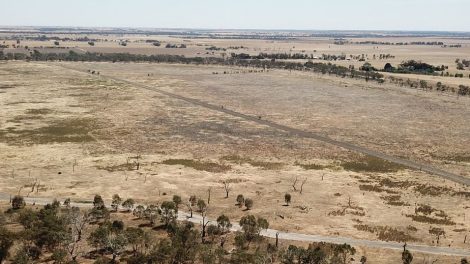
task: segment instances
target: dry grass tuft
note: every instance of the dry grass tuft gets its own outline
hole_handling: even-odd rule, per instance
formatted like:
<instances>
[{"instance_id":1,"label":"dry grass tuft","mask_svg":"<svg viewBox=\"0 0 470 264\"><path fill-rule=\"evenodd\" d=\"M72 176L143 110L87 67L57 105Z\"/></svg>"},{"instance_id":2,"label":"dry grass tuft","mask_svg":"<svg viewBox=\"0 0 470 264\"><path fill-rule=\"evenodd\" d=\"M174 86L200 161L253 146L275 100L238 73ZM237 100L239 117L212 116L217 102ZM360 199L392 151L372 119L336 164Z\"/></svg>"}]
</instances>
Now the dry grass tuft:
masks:
<instances>
[{"instance_id":1,"label":"dry grass tuft","mask_svg":"<svg viewBox=\"0 0 470 264\"><path fill-rule=\"evenodd\" d=\"M388 173L395 172L406 169L404 166L371 156L364 156L359 159L354 161L350 161L342 162L341 165L345 170L357 172L369 172Z\"/></svg>"},{"instance_id":2,"label":"dry grass tuft","mask_svg":"<svg viewBox=\"0 0 470 264\"><path fill-rule=\"evenodd\" d=\"M93 129L96 123L93 119L83 118L75 118L71 119L64 119L52 122L52 123L46 126L33 129L18 130L14 128L7 128L6 130L0 131L0 142L4 142L11 145L47 144L56 143L76 143L91 142L96 140L89 134Z\"/></svg>"},{"instance_id":3,"label":"dry grass tuft","mask_svg":"<svg viewBox=\"0 0 470 264\"><path fill-rule=\"evenodd\" d=\"M253 160L249 158L236 155L232 155L228 156L225 156L220 159L231 162L237 164L241 165L244 164L248 164L254 167L258 167L263 169L266 170L277 170L281 169L284 165L284 164L276 162L259 161Z\"/></svg>"},{"instance_id":4,"label":"dry grass tuft","mask_svg":"<svg viewBox=\"0 0 470 264\"><path fill-rule=\"evenodd\" d=\"M420 241L419 239L400 230L387 226L370 226L363 224L354 225L354 226L358 231L363 231L376 234L378 239L384 241L407 242L416 242Z\"/></svg>"},{"instance_id":5,"label":"dry grass tuft","mask_svg":"<svg viewBox=\"0 0 470 264\"><path fill-rule=\"evenodd\" d=\"M204 171L216 173L220 173L228 171L232 168L228 165L219 164L214 162L207 162L194 160L186 159L169 159L164 161L163 160L162 164L169 165L181 165L183 166L192 168L199 171Z\"/></svg>"}]
</instances>

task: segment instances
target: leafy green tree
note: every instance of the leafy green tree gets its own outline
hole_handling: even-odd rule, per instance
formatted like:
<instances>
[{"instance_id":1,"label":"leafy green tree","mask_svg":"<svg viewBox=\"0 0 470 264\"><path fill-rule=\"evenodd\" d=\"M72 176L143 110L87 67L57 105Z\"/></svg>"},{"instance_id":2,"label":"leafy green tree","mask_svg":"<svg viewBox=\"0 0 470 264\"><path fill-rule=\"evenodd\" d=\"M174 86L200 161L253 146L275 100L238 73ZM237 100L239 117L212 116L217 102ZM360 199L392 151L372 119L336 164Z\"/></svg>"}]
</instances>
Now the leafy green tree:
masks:
<instances>
[{"instance_id":1,"label":"leafy green tree","mask_svg":"<svg viewBox=\"0 0 470 264\"><path fill-rule=\"evenodd\" d=\"M148 257L148 263L167 263L171 261L176 251L174 247L172 245L172 241L168 239L164 238L159 241L154 246Z\"/></svg>"},{"instance_id":2,"label":"leafy green tree","mask_svg":"<svg viewBox=\"0 0 470 264\"><path fill-rule=\"evenodd\" d=\"M105 220L109 219L110 214L107 208L105 207L95 207L91 209L89 213L90 219L93 221L97 221L101 219L105 219Z\"/></svg>"},{"instance_id":3,"label":"leafy green tree","mask_svg":"<svg viewBox=\"0 0 470 264\"><path fill-rule=\"evenodd\" d=\"M109 212L105 205L104 201L100 195L95 195L93 202L93 208L91 209L89 214L92 219L96 221L102 219L108 219L109 217Z\"/></svg>"},{"instance_id":4,"label":"leafy green tree","mask_svg":"<svg viewBox=\"0 0 470 264\"><path fill-rule=\"evenodd\" d=\"M40 248L46 247L50 252L57 248L61 246L70 239L70 235L67 217L59 214L59 209L55 203L51 205L47 205L37 213L38 219L34 223L31 229L33 235L33 239L36 246Z\"/></svg>"},{"instance_id":5,"label":"leafy green tree","mask_svg":"<svg viewBox=\"0 0 470 264\"><path fill-rule=\"evenodd\" d=\"M69 261L67 261L67 256L68 254L66 250L60 248L53 250L53 255L52 253L51 259L54 260L54 264L65 264Z\"/></svg>"},{"instance_id":6,"label":"leafy green tree","mask_svg":"<svg viewBox=\"0 0 470 264\"><path fill-rule=\"evenodd\" d=\"M114 194L112 200L111 207L113 208L114 212L117 212L119 208L119 206L122 202L122 200L118 194Z\"/></svg>"},{"instance_id":7,"label":"leafy green tree","mask_svg":"<svg viewBox=\"0 0 470 264\"><path fill-rule=\"evenodd\" d=\"M255 216L251 215L246 216L242 217L239 223L241 227L244 232L245 236L248 241L251 241L259 231L257 224L257 222Z\"/></svg>"},{"instance_id":8,"label":"leafy green tree","mask_svg":"<svg viewBox=\"0 0 470 264\"><path fill-rule=\"evenodd\" d=\"M28 208L26 208L20 212L17 219L19 223L25 227L27 229L32 229L35 223L39 220L38 213Z\"/></svg>"},{"instance_id":9,"label":"leafy green tree","mask_svg":"<svg viewBox=\"0 0 470 264\"><path fill-rule=\"evenodd\" d=\"M264 218L258 217L257 221L258 235L259 236L261 231L264 230L268 229L269 227L269 222Z\"/></svg>"},{"instance_id":10,"label":"leafy green tree","mask_svg":"<svg viewBox=\"0 0 470 264\"><path fill-rule=\"evenodd\" d=\"M198 242L200 238L200 232L194 229L194 224L189 222L182 222L184 223L174 225L174 229L172 233L171 240L171 244L174 249L173 262L171 263L185 263L192 260L196 259L200 244Z\"/></svg>"},{"instance_id":11,"label":"leafy green tree","mask_svg":"<svg viewBox=\"0 0 470 264\"><path fill-rule=\"evenodd\" d=\"M130 198L126 200L122 203L122 207L124 207L128 213L129 212L133 209L133 208L135 204L135 201L132 199Z\"/></svg>"},{"instance_id":12,"label":"leafy green tree","mask_svg":"<svg viewBox=\"0 0 470 264\"><path fill-rule=\"evenodd\" d=\"M213 243L216 237L222 234L221 229L217 226L212 224L207 226L207 235L211 238L211 242Z\"/></svg>"},{"instance_id":13,"label":"leafy green tree","mask_svg":"<svg viewBox=\"0 0 470 264\"><path fill-rule=\"evenodd\" d=\"M119 254L125 249L128 243L127 237L124 231L124 224L120 221L115 221L112 223L106 222L101 225L91 233L88 239L89 244L93 246L98 250L102 250L106 249L110 251L113 257L111 262L116 264L116 259Z\"/></svg>"},{"instance_id":14,"label":"leafy green tree","mask_svg":"<svg viewBox=\"0 0 470 264\"><path fill-rule=\"evenodd\" d=\"M402 258L403 264L411 264L413 260L413 256L412 256L411 252L405 249L402 254Z\"/></svg>"},{"instance_id":15,"label":"leafy green tree","mask_svg":"<svg viewBox=\"0 0 470 264\"><path fill-rule=\"evenodd\" d=\"M241 208L243 205L245 201L244 196L241 194L239 194L236 199L237 205Z\"/></svg>"},{"instance_id":16,"label":"leafy green tree","mask_svg":"<svg viewBox=\"0 0 470 264\"><path fill-rule=\"evenodd\" d=\"M134 209L133 214L133 215L140 219L144 218L145 216L145 207L143 205L139 205Z\"/></svg>"},{"instance_id":17,"label":"leafy green tree","mask_svg":"<svg viewBox=\"0 0 470 264\"><path fill-rule=\"evenodd\" d=\"M288 193L286 193L284 197L286 205L289 205L291 202L291 195Z\"/></svg>"},{"instance_id":18,"label":"leafy green tree","mask_svg":"<svg viewBox=\"0 0 470 264\"><path fill-rule=\"evenodd\" d=\"M239 249L246 249L247 241L248 243L247 237L245 233L237 232L234 239L235 246Z\"/></svg>"},{"instance_id":19,"label":"leafy green tree","mask_svg":"<svg viewBox=\"0 0 470 264\"><path fill-rule=\"evenodd\" d=\"M387 72L391 72L393 71L393 67L390 63L386 63L384 67L384 71Z\"/></svg>"},{"instance_id":20,"label":"leafy green tree","mask_svg":"<svg viewBox=\"0 0 470 264\"><path fill-rule=\"evenodd\" d=\"M1 226L0 227L0 263L1 263L8 258L10 254L9 253L10 248L13 246L14 241L14 237L12 233L5 228Z\"/></svg>"},{"instance_id":21,"label":"leafy green tree","mask_svg":"<svg viewBox=\"0 0 470 264\"><path fill-rule=\"evenodd\" d=\"M428 87L428 83L424 80L420 80L420 88L425 89L429 88Z\"/></svg>"},{"instance_id":22,"label":"leafy green tree","mask_svg":"<svg viewBox=\"0 0 470 264\"><path fill-rule=\"evenodd\" d=\"M207 209L207 206L204 200L200 199L197 202L198 211L202 213L203 212Z\"/></svg>"},{"instance_id":23,"label":"leafy green tree","mask_svg":"<svg viewBox=\"0 0 470 264\"><path fill-rule=\"evenodd\" d=\"M327 263L328 256L326 252L320 247L316 245L311 244L307 249L299 248L298 253L300 261L298 262L303 263ZM340 264L341 263L331 262L336 264Z\"/></svg>"},{"instance_id":24,"label":"leafy green tree","mask_svg":"<svg viewBox=\"0 0 470 264\"><path fill-rule=\"evenodd\" d=\"M105 222L97 228L91 232L87 240L89 244L97 249L97 250L105 248L107 245L107 240L111 231L110 225L112 225L108 222Z\"/></svg>"},{"instance_id":25,"label":"leafy green tree","mask_svg":"<svg viewBox=\"0 0 470 264\"><path fill-rule=\"evenodd\" d=\"M176 204L172 201L166 201L162 203L161 207L160 211L161 209L160 215L161 213L161 219L165 226L167 227L171 224L175 223L176 219L177 221L178 210Z\"/></svg>"},{"instance_id":26,"label":"leafy green tree","mask_svg":"<svg viewBox=\"0 0 470 264\"><path fill-rule=\"evenodd\" d=\"M217 224L221 231L224 233L228 232L232 226L229 219L226 215L220 215L217 219Z\"/></svg>"},{"instance_id":27,"label":"leafy green tree","mask_svg":"<svg viewBox=\"0 0 470 264\"><path fill-rule=\"evenodd\" d=\"M289 245L287 249L280 253L281 261L281 263L286 264L292 264L296 263L296 260L299 259L299 248L293 245Z\"/></svg>"},{"instance_id":28,"label":"leafy green tree","mask_svg":"<svg viewBox=\"0 0 470 264\"><path fill-rule=\"evenodd\" d=\"M110 263L116 263L116 259L122 252L126 247L128 242L126 236L121 232L111 232L107 238L106 243L107 248L111 251L112 255L112 262Z\"/></svg>"},{"instance_id":29,"label":"leafy green tree","mask_svg":"<svg viewBox=\"0 0 470 264\"><path fill-rule=\"evenodd\" d=\"M153 226L155 224L159 214L159 209L157 206L153 205L149 205L144 211L143 213L146 219L150 221L150 224Z\"/></svg>"},{"instance_id":30,"label":"leafy green tree","mask_svg":"<svg viewBox=\"0 0 470 264\"><path fill-rule=\"evenodd\" d=\"M342 264L347 264L352 255L355 255L356 251L356 249L348 244L343 244L341 245L337 245L334 247L333 254L333 262L339 263Z\"/></svg>"},{"instance_id":31,"label":"leafy green tree","mask_svg":"<svg viewBox=\"0 0 470 264\"><path fill-rule=\"evenodd\" d=\"M204 245L199 251L199 255L200 261L204 264L216 264L217 262L217 253L213 249L212 247L208 245Z\"/></svg>"},{"instance_id":32,"label":"leafy green tree","mask_svg":"<svg viewBox=\"0 0 470 264\"><path fill-rule=\"evenodd\" d=\"M252 199L248 198L246 198L244 202L246 209L247 210L251 210L253 206L254 203Z\"/></svg>"},{"instance_id":33,"label":"leafy green tree","mask_svg":"<svg viewBox=\"0 0 470 264\"><path fill-rule=\"evenodd\" d=\"M134 227L127 227L125 231L125 236L130 246L131 244L133 251L135 257L137 253L137 252L144 247L145 243L149 242L148 241L148 236L143 229Z\"/></svg>"},{"instance_id":34,"label":"leafy green tree","mask_svg":"<svg viewBox=\"0 0 470 264\"><path fill-rule=\"evenodd\" d=\"M101 208L105 207L105 205L104 201L100 195L95 195L93 202L93 207L96 208L100 209Z\"/></svg>"},{"instance_id":35,"label":"leafy green tree","mask_svg":"<svg viewBox=\"0 0 470 264\"><path fill-rule=\"evenodd\" d=\"M11 202L12 208L14 210L16 210L21 209L25 207L25 202L23 197L19 195L15 195L17 196L14 196Z\"/></svg>"},{"instance_id":36,"label":"leafy green tree","mask_svg":"<svg viewBox=\"0 0 470 264\"><path fill-rule=\"evenodd\" d=\"M176 195L174 195L172 200L175 204L178 209L179 207L182 203L182 200L180 196Z\"/></svg>"}]
</instances>

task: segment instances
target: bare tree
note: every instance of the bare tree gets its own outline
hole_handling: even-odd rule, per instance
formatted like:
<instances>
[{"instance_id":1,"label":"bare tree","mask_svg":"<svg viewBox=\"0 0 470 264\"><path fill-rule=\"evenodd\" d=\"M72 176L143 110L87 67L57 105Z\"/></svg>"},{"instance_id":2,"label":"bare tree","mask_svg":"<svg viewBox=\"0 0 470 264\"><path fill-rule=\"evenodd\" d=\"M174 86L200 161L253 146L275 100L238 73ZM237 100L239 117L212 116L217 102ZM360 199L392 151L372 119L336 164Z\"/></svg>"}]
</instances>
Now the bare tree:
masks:
<instances>
[{"instance_id":1,"label":"bare tree","mask_svg":"<svg viewBox=\"0 0 470 264\"><path fill-rule=\"evenodd\" d=\"M190 212L190 218L194 217L193 216L193 210L194 206L196 206L197 201L197 197L195 195L191 195L188 201L187 205L188 209Z\"/></svg>"},{"instance_id":2,"label":"bare tree","mask_svg":"<svg viewBox=\"0 0 470 264\"><path fill-rule=\"evenodd\" d=\"M296 177L292 179L292 186L294 191L297 191L296 185L298 181L298 177Z\"/></svg>"},{"instance_id":3,"label":"bare tree","mask_svg":"<svg viewBox=\"0 0 470 264\"><path fill-rule=\"evenodd\" d=\"M72 165L73 171L74 173L75 168L78 164L76 159L74 159L74 163Z\"/></svg>"},{"instance_id":4,"label":"bare tree","mask_svg":"<svg viewBox=\"0 0 470 264\"><path fill-rule=\"evenodd\" d=\"M194 217L193 216L193 207L191 203L192 202L189 202L186 204L188 208L188 210L190 213L190 218Z\"/></svg>"},{"instance_id":5,"label":"bare tree","mask_svg":"<svg viewBox=\"0 0 470 264\"><path fill-rule=\"evenodd\" d=\"M83 232L87 226L90 222L91 218L88 212L81 212L79 208L77 207L72 207L69 211L69 220L71 224L73 237L74 236L76 236L76 242L81 241Z\"/></svg>"},{"instance_id":6,"label":"bare tree","mask_svg":"<svg viewBox=\"0 0 470 264\"><path fill-rule=\"evenodd\" d=\"M209 187L208 189L208 193L207 204L209 205L210 204L211 194L211 189L213 188Z\"/></svg>"},{"instance_id":7,"label":"bare tree","mask_svg":"<svg viewBox=\"0 0 470 264\"><path fill-rule=\"evenodd\" d=\"M229 193L231 190L231 183L228 181L223 181L224 189L226 193L226 197L224 198L228 198L229 197Z\"/></svg>"},{"instance_id":8,"label":"bare tree","mask_svg":"<svg viewBox=\"0 0 470 264\"><path fill-rule=\"evenodd\" d=\"M307 182L307 178L305 178L302 182L300 188L300 194L302 194L303 190L303 188L306 182Z\"/></svg>"},{"instance_id":9,"label":"bare tree","mask_svg":"<svg viewBox=\"0 0 470 264\"><path fill-rule=\"evenodd\" d=\"M210 222L211 221L206 220L207 216L208 207L206 205L202 206L203 200L199 200L198 203L199 210L201 214L202 218L202 226L201 224L202 230L201 238L203 244L205 240L204 239L206 235L206 228Z\"/></svg>"}]
</instances>

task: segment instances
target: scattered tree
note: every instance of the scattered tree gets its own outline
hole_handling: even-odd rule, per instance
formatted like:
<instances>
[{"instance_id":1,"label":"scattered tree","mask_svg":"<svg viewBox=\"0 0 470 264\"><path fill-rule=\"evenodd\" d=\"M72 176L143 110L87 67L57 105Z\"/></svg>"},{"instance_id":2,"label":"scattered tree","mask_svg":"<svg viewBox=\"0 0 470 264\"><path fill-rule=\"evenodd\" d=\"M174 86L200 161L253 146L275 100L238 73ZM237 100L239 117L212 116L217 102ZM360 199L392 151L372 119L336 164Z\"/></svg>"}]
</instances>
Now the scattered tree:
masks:
<instances>
[{"instance_id":1,"label":"scattered tree","mask_svg":"<svg viewBox=\"0 0 470 264\"><path fill-rule=\"evenodd\" d=\"M237 204L240 208L244 205L245 201L245 199L243 195L241 194L239 194L236 199Z\"/></svg>"},{"instance_id":2,"label":"scattered tree","mask_svg":"<svg viewBox=\"0 0 470 264\"><path fill-rule=\"evenodd\" d=\"M12 209L15 210L21 209L25 207L25 202L23 197L18 195L15 195L11 201Z\"/></svg>"},{"instance_id":3,"label":"scattered tree","mask_svg":"<svg viewBox=\"0 0 470 264\"><path fill-rule=\"evenodd\" d=\"M122 207L126 209L127 212L130 212L133 208L135 204L135 201L132 199L130 198L126 200L122 203Z\"/></svg>"},{"instance_id":4,"label":"scattered tree","mask_svg":"<svg viewBox=\"0 0 470 264\"><path fill-rule=\"evenodd\" d=\"M170 224L174 224L177 219L178 211L177 205L172 201L166 201L162 203L161 208L161 215L162 221L167 228L168 226L169 228Z\"/></svg>"},{"instance_id":5,"label":"scattered tree","mask_svg":"<svg viewBox=\"0 0 470 264\"><path fill-rule=\"evenodd\" d=\"M204 200L200 199L197 202L198 211L201 213L202 213L206 210L207 206Z\"/></svg>"},{"instance_id":6,"label":"scattered tree","mask_svg":"<svg viewBox=\"0 0 470 264\"><path fill-rule=\"evenodd\" d=\"M287 205L288 207L291 202L291 195L288 193L286 193L284 197L286 205Z\"/></svg>"},{"instance_id":7,"label":"scattered tree","mask_svg":"<svg viewBox=\"0 0 470 264\"><path fill-rule=\"evenodd\" d=\"M231 183L227 180L222 182L224 183L223 184L226 195L225 198L228 198L229 197L229 193L231 190Z\"/></svg>"},{"instance_id":8,"label":"scattered tree","mask_svg":"<svg viewBox=\"0 0 470 264\"><path fill-rule=\"evenodd\" d=\"M119 206L122 202L122 200L118 194L114 194L112 200L111 207L113 208L114 212L117 212L119 208Z\"/></svg>"},{"instance_id":9,"label":"scattered tree","mask_svg":"<svg viewBox=\"0 0 470 264\"><path fill-rule=\"evenodd\" d=\"M222 215L218 217L216 221L218 226L222 232L223 233L225 233L229 231L232 225L228 217L224 215Z\"/></svg>"},{"instance_id":10,"label":"scattered tree","mask_svg":"<svg viewBox=\"0 0 470 264\"><path fill-rule=\"evenodd\" d=\"M172 200L176 206L176 208L180 208L178 207L182 204L182 200L180 196L176 195L174 195Z\"/></svg>"},{"instance_id":11,"label":"scattered tree","mask_svg":"<svg viewBox=\"0 0 470 264\"><path fill-rule=\"evenodd\" d=\"M247 210L251 210L252 206L253 208L253 204L254 204L252 199L248 198L246 198L244 202L246 209Z\"/></svg>"}]
</instances>

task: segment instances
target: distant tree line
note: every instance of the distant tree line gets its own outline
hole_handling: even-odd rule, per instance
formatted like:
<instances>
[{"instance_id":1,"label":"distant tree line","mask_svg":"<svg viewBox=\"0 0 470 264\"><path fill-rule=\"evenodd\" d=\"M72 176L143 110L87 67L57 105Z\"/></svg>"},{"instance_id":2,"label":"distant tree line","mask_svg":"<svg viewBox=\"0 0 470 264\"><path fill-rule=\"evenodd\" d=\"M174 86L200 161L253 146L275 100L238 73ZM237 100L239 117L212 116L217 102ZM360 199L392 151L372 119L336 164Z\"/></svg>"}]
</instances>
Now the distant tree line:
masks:
<instances>
[{"instance_id":1,"label":"distant tree line","mask_svg":"<svg viewBox=\"0 0 470 264\"><path fill-rule=\"evenodd\" d=\"M226 65L248 67L256 67L266 69L281 69L303 71L310 71L343 77L348 77L383 82L383 75L377 72L365 72L356 70L352 67L341 66L329 63L322 63L309 61L304 63L298 62L253 59L252 57L237 56L227 59L216 57L187 57L179 55L143 55L124 53L78 53L74 51L70 51L67 53L43 53L35 50L29 54L19 53L1 55L0 59L11 59L41 61L80 61L103 62L144 62L167 63L200 64L211 64Z\"/></svg>"},{"instance_id":2,"label":"distant tree line","mask_svg":"<svg viewBox=\"0 0 470 264\"><path fill-rule=\"evenodd\" d=\"M50 40L59 41L69 41L88 42L96 42L100 41L100 40L92 38L88 38L87 36L83 37L72 38L68 37L63 37L63 38L55 36L37 35L39 36L25 36L21 37L22 40L41 41L52 41Z\"/></svg>"},{"instance_id":3,"label":"distant tree line","mask_svg":"<svg viewBox=\"0 0 470 264\"><path fill-rule=\"evenodd\" d=\"M391 42L373 41L366 41L352 42L345 40L338 40L334 42L334 44L339 45L349 44L366 45L395 45L399 46L408 45L418 45L437 46L445 46L444 42L439 42L435 41L431 42Z\"/></svg>"},{"instance_id":4,"label":"distant tree line","mask_svg":"<svg viewBox=\"0 0 470 264\"><path fill-rule=\"evenodd\" d=\"M460 70L465 70L465 68L469 68L470 66L470 60L462 59L456 59L455 63L457 64L457 69Z\"/></svg>"},{"instance_id":5,"label":"distant tree line","mask_svg":"<svg viewBox=\"0 0 470 264\"><path fill-rule=\"evenodd\" d=\"M208 48L206 48L206 50L211 51L224 51L228 50L225 48L215 47L217 46L212 46Z\"/></svg>"},{"instance_id":6,"label":"distant tree line","mask_svg":"<svg viewBox=\"0 0 470 264\"><path fill-rule=\"evenodd\" d=\"M168 43L165 47L166 48L186 48L188 47L184 44L176 45L178 44L172 44Z\"/></svg>"},{"instance_id":7,"label":"distant tree line","mask_svg":"<svg viewBox=\"0 0 470 264\"><path fill-rule=\"evenodd\" d=\"M450 76L448 72L444 75L445 66L436 67L426 63L418 62L413 60L401 63L396 69L388 62L383 69L377 69L367 62L357 70L352 65L348 67L338 65L330 63L314 62L310 60L304 63L271 59L256 59L251 56L237 55L227 59L216 57L187 57L179 55L141 55L125 53L79 53L72 51L65 53L42 53L35 50L29 54L21 53L9 53L5 54L0 50L0 60L22 60L45 61L79 61L102 62L142 62L165 63L196 64L236 66L260 68L264 70L269 69L277 69L315 72L323 74L334 75L343 78L349 77L369 81L385 82L384 76L380 72L427 74L437 75L436 71L441 71L441 76ZM435 88L438 91L451 91L460 95L470 95L469 90L467 86L461 85L457 88L445 86L439 82ZM432 86L423 84L419 82L407 81L397 78L392 78L391 82L403 86L408 86L414 88L422 88L428 90L433 90ZM463 74L456 74L455 77L463 77Z\"/></svg>"},{"instance_id":8,"label":"distant tree line","mask_svg":"<svg viewBox=\"0 0 470 264\"><path fill-rule=\"evenodd\" d=\"M443 65L441 66L435 66L419 61L411 60L407 60L409 61L405 61L400 64L396 68L391 66L388 62L384 68L384 71L396 73L403 73L407 74L409 73L416 74L437 75L436 72L443 72L447 67Z\"/></svg>"}]
</instances>

